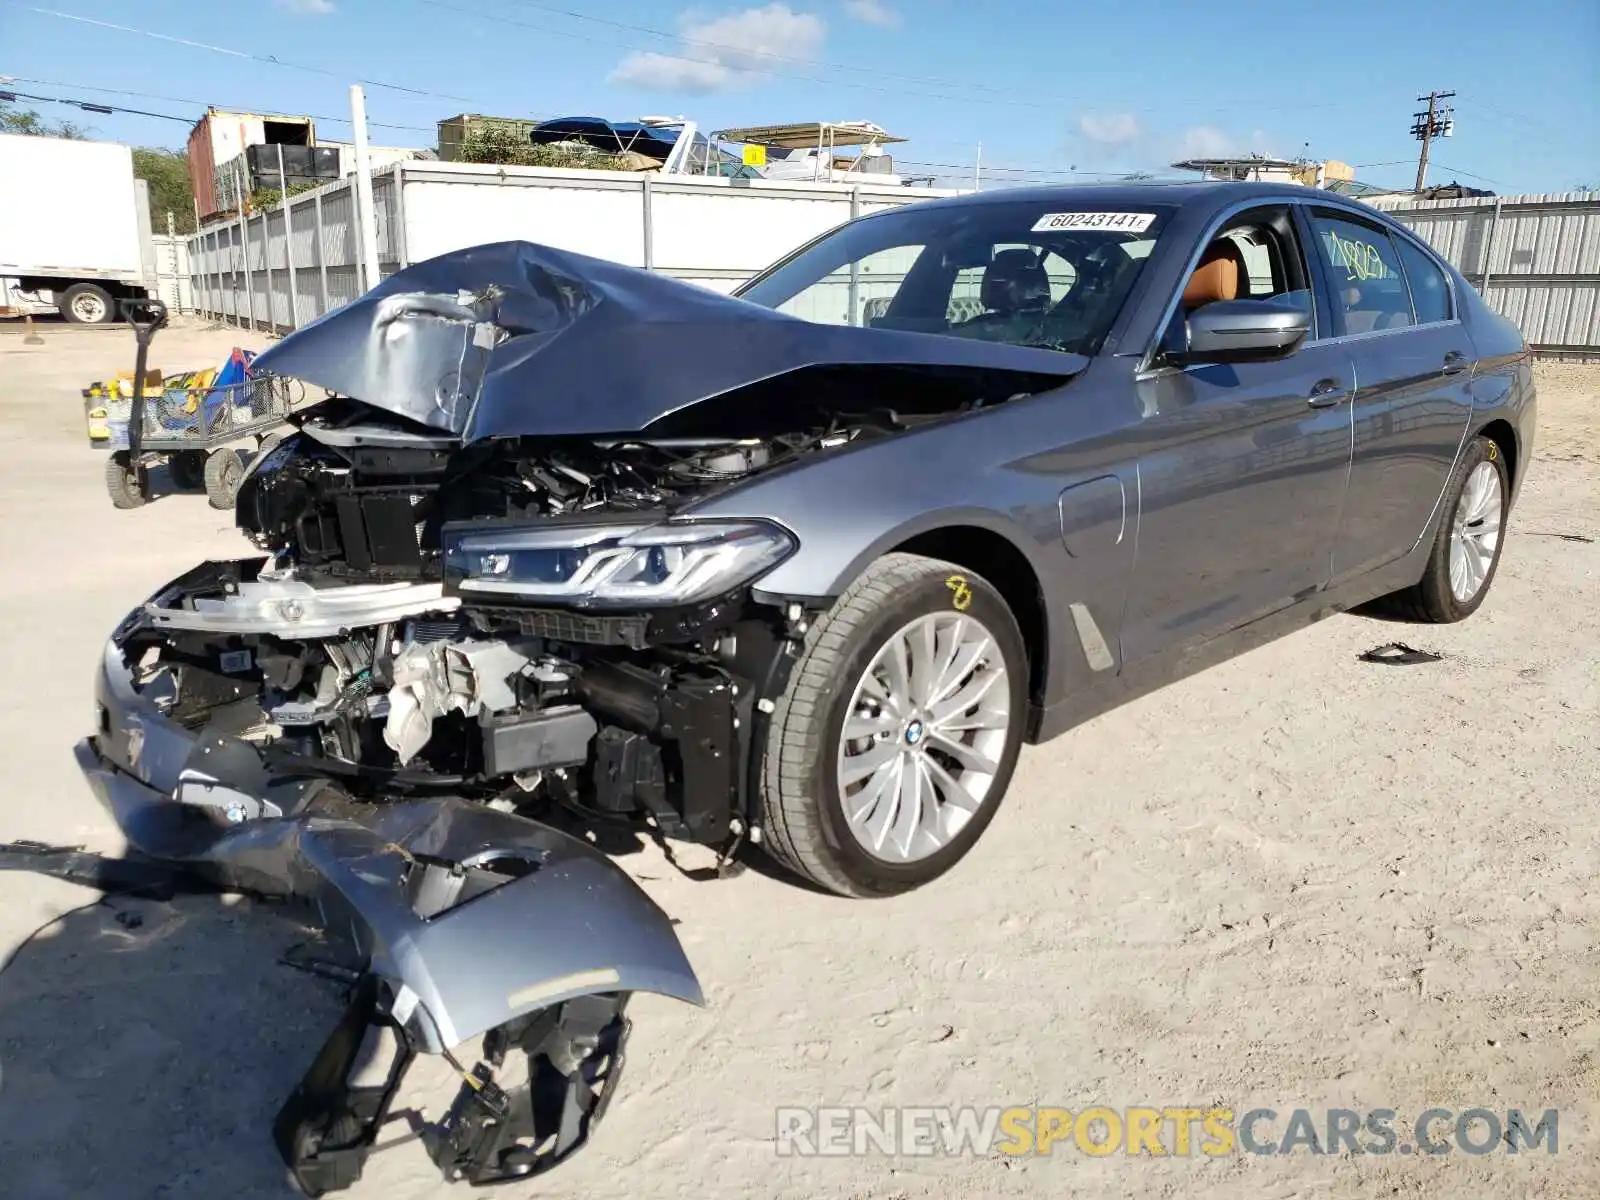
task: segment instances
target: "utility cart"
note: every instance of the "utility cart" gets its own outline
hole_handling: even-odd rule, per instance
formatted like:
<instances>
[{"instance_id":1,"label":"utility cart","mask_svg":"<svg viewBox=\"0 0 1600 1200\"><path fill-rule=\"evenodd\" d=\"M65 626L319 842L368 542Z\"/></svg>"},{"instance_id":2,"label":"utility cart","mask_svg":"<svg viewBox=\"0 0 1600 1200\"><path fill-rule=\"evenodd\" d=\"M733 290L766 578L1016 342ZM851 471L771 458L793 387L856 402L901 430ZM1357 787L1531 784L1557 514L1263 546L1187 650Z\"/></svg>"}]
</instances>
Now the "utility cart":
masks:
<instances>
[{"instance_id":1,"label":"utility cart","mask_svg":"<svg viewBox=\"0 0 1600 1200\"><path fill-rule=\"evenodd\" d=\"M231 509L246 466L238 445L251 438L259 454L280 437L288 415L305 402L304 388L299 382L252 371L253 352L235 350L221 370L213 372L192 372L164 380L147 371L148 348L155 332L166 324L167 310L158 300L132 300L121 303L125 321L134 329L137 341L136 364L129 396L122 396L120 386L87 388L84 394L91 443L109 451L105 474L107 489L115 508L139 508L150 496L148 469L164 460L175 485L186 490L203 487L213 508Z\"/></svg>"}]
</instances>

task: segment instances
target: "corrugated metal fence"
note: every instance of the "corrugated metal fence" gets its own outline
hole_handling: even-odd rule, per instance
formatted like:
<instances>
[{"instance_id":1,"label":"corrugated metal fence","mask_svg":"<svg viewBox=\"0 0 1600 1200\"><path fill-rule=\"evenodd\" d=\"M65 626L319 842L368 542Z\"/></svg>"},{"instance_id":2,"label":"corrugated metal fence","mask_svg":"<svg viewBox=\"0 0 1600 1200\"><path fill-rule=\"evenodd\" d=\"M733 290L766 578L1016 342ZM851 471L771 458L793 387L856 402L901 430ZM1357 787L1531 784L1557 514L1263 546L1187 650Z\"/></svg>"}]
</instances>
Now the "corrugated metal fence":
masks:
<instances>
[{"instance_id":1,"label":"corrugated metal fence","mask_svg":"<svg viewBox=\"0 0 1600 1200\"><path fill-rule=\"evenodd\" d=\"M184 237L152 234L153 270L157 297L173 312L192 311L196 308L189 264L188 239Z\"/></svg>"},{"instance_id":2,"label":"corrugated metal fence","mask_svg":"<svg viewBox=\"0 0 1600 1200\"><path fill-rule=\"evenodd\" d=\"M358 234L352 185L348 181L289 198L288 205L207 227L189 238L189 266L195 307L200 313L245 324L249 327L289 331L361 295ZM393 172L373 176L373 193L381 276L391 274L406 262L396 213L398 186Z\"/></svg>"},{"instance_id":3,"label":"corrugated metal fence","mask_svg":"<svg viewBox=\"0 0 1600 1200\"><path fill-rule=\"evenodd\" d=\"M657 271L725 292L794 247L855 215L950 193L922 188L689 178L435 162L401 162L372 175L380 278L451 249L508 239L534 241ZM189 239L189 268L196 311L253 327L288 332L356 298L363 290L353 182L348 179L290 198L285 206L209 226Z\"/></svg>"},{"instance_id":4,"label":"corrugated metal fence","mask_svg":"<svg viewBox=\"0 0 1600 1200\"><path fill-rule=\"evenodd\" d=\"M1401 197L1380 199L1372 202L1424 238L1483 294L1491 307L1517 324L1535 351L1550 357L1600 358L1600 193L1584 192L1422 201Z\"/></svg>"},{"instance_id":5,"label":"corrugated metal fence","mask_svg":"<svg viewBox=\"0 0 1600 1200\"><path fill-rule=\"evenodd\" d=\"M451 248L512 237L544 242L689 279L725 291L803 241L858 214L952 192L703 179L653 179L647 176L447 163L400 163L372 175L380 277ZM1495 309L1518 324L1531 345L1544 356L1600 358L1600 192L1425 201L1396 196L1371 202L1415 230L1466 276ZM178 306L259 328L289 331L357 297L362 290L354 191L348 179L290 199L285 207L211 226L188 239L186 265L190 295L178 297Z\"/></svg>"}]
</instances>

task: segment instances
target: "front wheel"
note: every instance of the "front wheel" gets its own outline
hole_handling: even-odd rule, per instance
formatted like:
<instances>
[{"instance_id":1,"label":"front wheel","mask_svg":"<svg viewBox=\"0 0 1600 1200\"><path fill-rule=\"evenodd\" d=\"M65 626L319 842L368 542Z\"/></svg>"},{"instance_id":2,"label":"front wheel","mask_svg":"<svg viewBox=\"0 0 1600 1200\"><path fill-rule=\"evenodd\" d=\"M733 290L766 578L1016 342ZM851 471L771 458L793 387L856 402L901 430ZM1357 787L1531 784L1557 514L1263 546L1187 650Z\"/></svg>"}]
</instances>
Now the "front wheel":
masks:
<instances>
[{"instance_id":1,"label":"front wheel","mask_svg":"<svg viewBox=\"0 0 1600 1200\"><path fill-rule=\"evenodd\" d=\"M1010 780L1019 753L1026 706L1027 657L1017 624L1006 603L987 581L951 563L896 552L874 562L814 625L786 692L774 710L765 748L761 785L766 846L781 862L831 892L854 897L887 896L911 890L944 874L969 851L993 817Z\"/></svg>"}]
</instances>

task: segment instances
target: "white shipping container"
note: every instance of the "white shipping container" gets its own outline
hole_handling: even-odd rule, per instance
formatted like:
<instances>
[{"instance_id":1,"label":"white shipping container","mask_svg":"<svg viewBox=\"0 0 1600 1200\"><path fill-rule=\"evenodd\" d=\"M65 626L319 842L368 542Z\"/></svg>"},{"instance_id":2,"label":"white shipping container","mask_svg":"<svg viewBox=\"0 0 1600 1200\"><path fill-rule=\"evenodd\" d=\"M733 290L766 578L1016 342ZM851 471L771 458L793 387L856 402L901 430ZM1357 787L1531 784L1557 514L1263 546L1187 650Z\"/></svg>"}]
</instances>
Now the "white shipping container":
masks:
<instances>
[{"instance_id":1,"label":"white shipping container","mask_svg":"<svg viewBox=\"0 0 1600 1200\"><path fill-rule=\"evenodd\" d=\"M18 135L0 135L0 276L23 277L44 276L140 283L144 278L142 245L149 235L141 236L130 147L121 144Z\"/></svg>"}]
</instances>

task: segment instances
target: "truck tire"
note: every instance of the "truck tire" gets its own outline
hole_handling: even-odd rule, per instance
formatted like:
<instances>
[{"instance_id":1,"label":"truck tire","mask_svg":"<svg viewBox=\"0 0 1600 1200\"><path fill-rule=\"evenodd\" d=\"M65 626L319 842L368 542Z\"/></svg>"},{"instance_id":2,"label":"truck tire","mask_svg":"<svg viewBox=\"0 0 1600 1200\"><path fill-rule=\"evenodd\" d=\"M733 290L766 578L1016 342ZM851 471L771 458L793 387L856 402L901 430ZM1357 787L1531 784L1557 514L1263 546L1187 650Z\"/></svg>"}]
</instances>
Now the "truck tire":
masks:
<instances>
[{"instance_id":1,"label":"truck tire","mask_svg":"<svg viewBox=\"0 0 1600 1200\"><path fill-rule=\"evenodd\" d=\"M71 286L62 294L58 307L63 319L73 324L94 325L109 324L116 319L117 308L111 296L103 287L90 283L79 283Z\"/></svg>"},{"instance_id":2,"label":"truck tire","mask_svg":"<svg viewBox=\"0 0 1600 1200\"><path fill-rule=\"evenodd\" d=\"M808 630L804 653L772 714L760 772L764 846L780 862L828 891L847 897L888 897L926 884L950 869L970 850L994 815L1010 782L1023 738L1029 661L1017 622L1003 599L987 581L960 566L920 556L894 552L873 562Z\"/></svg>"},{"instance_id":3,"label":"truck tire","mask_svg":"<svg viewBox=\"0 0 1600 1200\"><path fill-rule=\"evenodd\" d=\"M141 472L132 465L129 454L125 451L118 451L108 455L104 473L107 490L116 509L129 510L142 506L146 499Z\"/></svg>"},{"instance_id":4,"label":"truck tire","mask_svg":"<svg viewBox=\"0 0 1600 1200\"><path fill-rule=\"evenodd\" d=\"M236 493L244 473L244 464L238 452L230 447L214 451L207 459L204 468L204 483L209 503L214 509L231 510L235 507Z\"/></svg>"}]
</instances>

